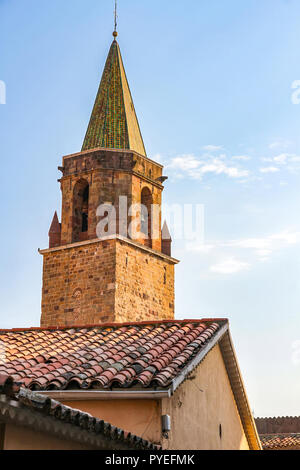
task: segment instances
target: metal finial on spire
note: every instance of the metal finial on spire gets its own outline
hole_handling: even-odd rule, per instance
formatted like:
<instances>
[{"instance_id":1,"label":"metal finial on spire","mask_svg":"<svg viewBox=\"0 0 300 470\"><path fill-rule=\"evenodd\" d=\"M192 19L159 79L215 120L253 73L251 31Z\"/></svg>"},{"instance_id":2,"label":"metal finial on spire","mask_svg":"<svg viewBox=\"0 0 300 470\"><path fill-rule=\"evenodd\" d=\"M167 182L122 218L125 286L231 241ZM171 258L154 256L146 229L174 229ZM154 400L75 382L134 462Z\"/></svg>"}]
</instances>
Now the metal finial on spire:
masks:
<instances>
[{"instance_id":1,"label":"metal finial on spire","mask_svg":"<svg viewBox=\"0 0 300 470\"><path fill-rule=\"evenodd\" d=\"M115 39L118 35L117 30L117 17L118 19L117 12L117 0L115 0L115 4L114 19L114 30L113 35Z\"/></svg>"}]
</instances>

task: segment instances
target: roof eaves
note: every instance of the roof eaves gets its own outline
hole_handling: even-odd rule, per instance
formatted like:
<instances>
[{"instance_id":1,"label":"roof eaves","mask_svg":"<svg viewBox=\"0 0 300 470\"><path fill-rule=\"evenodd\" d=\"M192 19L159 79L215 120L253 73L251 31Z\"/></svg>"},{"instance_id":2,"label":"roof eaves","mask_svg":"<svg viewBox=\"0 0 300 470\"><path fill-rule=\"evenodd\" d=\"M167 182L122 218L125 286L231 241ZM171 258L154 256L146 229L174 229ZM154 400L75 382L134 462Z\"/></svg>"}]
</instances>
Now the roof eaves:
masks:
<instances>
[{"instance_id":1,"label":"roof eaves","mask_svg":"<svg viewBox=\"0 0 300 470\"><path fill-rule=\"evenodd\" d=\"M81 390L83 389L75 390L53 390L39 391L39 394L63 401L84 401L95 400L99 401L114 400L157 400L171 397L171 387L163 390L126 390L128 389L120 390Z\"/></svg>"},{"instance_id":2,"label":"roof eaves","mask_svg":"<svg viewBox=\"0 0 300 470\"><path fill-rule=\"evenodd\" d=\"M250 407L249 402L242 377L229 329L227 329L219 344L229 379L244 430L251 450L262 450L261 444L254 419Z\"/></svg>"},{"instance_id":3,"label":"roof eaves","mask_svg":"<svg viewBox=\"0 0 300 470\"><path fill-rule=\"evenodd\" d=\"M256 427L254 419L251 412L240 369L238 364L229 329L229 323L226 319L222 321L225 322L221 328L211 339L188 366L184 368L181 374L172 381L172 395L180 385L186 380L188 376L205 358L208 353L218 344L219 344L231 386L239 412L245 434L251 450L262 450L260 439Z\"/></svg>"},{"instance_id":4,"label":"roof eaves","mask_svg":"<svg viewBox=\"0 0 300 470\"><path fill-rule=\"evenodd\" d=\"M208 342L205 346L187 366L183 370L181 374L175 378L172 382L172 395L176 391L179 386L184 382L189 374L203 361L206 356L219 342L229 329L229 324L227 320L222 326L213 336Z\"/></svg>"},{"instance_id":5,"label":"roof eaves","mask_svg":"<svg viewBox=\"0 0 300 470\"><path fill-rule=\"evenodd\" d=\"M0 419L5 422L8 422L33 429L39 432L46 432L62 439L77 442L99 450L125 450L136 449L160 450L160 446L154 444L94 417L87 413L66 406L46 396L21 388L16 396L7 395L4 390L6 384L2 380L3 384L0 390ZM7 377L6 381L11 386L11 378Z\"/></svg>"}]
</instances>

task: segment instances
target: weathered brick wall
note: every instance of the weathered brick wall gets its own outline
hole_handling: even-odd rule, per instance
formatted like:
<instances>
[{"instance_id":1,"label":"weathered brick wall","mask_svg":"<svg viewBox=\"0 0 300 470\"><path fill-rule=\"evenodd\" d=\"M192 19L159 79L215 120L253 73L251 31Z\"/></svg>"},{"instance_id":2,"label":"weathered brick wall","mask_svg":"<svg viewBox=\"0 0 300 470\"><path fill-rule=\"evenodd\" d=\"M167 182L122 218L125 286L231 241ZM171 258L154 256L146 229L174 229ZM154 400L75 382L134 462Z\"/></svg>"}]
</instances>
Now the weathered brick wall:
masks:
<instances>
[{"instance_id":1,"label":"weathered brick wall","mask_svg":"<svg viewBox=\"0 0 300 470\"><path fill-rule=\"evenodd\" d=\"M82 173L80 177L67 177L63 179L61 183L62 193L62 245L72 243L73 236L72 233L74 206L74 200L73 196L75 186L79 180L86 180L89 186L88 234L87 238L90 240L97 238L96 232L97 224L101 219L95 215L100 204L105 204L110 203L114 205L118 216L119 212L119 196L128 196L128 205L131 205L131 174L124 172L116 172L112 170L95 170L91 173L87 174ZM117 229L119 227L117 218Z\"/></svg>"},{"instance_id":2,"label":"weathered brick wall","mask_svg":"<svg viewBox=\"0 0 300 470\"><path fill-rule=\"evenodd\" d=\"M163 186L161 178L163 169L161 165L130 151L121 151L98 149L64 157L63 162L61 183L62 197L61 244L64 249L43 252L44 261L41 326L62 326L118 322L158 320L174 318L174 262L170 259L148 251L144 247L117 240L97 240L97 225L101 220L96 212L101 203L115 206L117 218L116 233L127 237L130 233L126 230L133 221L128 212L132 204L141 204L142 190L147 191L153 204L161 207ZM133 240L161 253L161 214L159 213L157 225L152 230L153 239L149 242L137 235ZM125 207L125 222L119 211L119 196L127 196L127 208ZM88 205L83 195L88 186ZM88 211L88 229L86 232L86 215ZM84 212L84 232L82 226Z\"/></svg>"},{"instance_id":3,"label":"weathered brick wall","mask_svg":"<svg viewBox=\"0 0 300 470\"><path fill-rule=\"evenodd\" d=\"M94 243L83 244L57 251L47 251L43 253L44 259L41 326L69 326L115 322L141 321L170 319L174 319L174 261L147 251L142 247L138 247L117 239L113 239Z\"/></svg>"},{"instance_id":4,"label":"weathered brick wall","mask_svg":"<svg viewBox=\"0 0 300 470\"><path fill-rule=\"evenodd\" d=\"M260 434L270 434L293 433L300 433L300 417L278 417L274 418L255 418L257 429Z\"/></svg>"},{"instance_id":5,"label":"weathered brick wall","mask_svg":"<svg viewBox=\"0 0 300 470\"><path fill-rule=\"evenodd\" d=\"M116 262L116 298L115 309L117 322L159 320L174 319L174 262L165 258L160 257L152 253L128 244L125 242L119 241L117 245Z\"/></svg>"},{"instance_id":6,"label":"weathered brick wall","mask_svg":"<svg viewBox=\"0 0 300 470\"><path fill-rule=\"evenodd\" d=\"M148 188L152 196L152 204L156 206L161 207L162 201L162 189L159 187L149 182L143 181L138 177L134 175L132 179L132 204L141 204L141 198L142 192L144 188ZM162 246L161 233L160 229L162 220L160 211L157 226L155 226L153 221L152 228L152 248L157 251L161 251ZM136 241L146 246L150 246L147 240L141 238L137 238Z\"/></svg>"},{"instance_id":7,"label":"weathered brick wall","mask_svg":"<svg viewBox=\"0 0 300 470\"><path fill-rule=\"evenodd\" d=\"M44 254L41 326L60 326L94 324L113 321L114 317L115 287L115 241L98 242L100 243L79 246L64 250L55 251Z\"/></svg>"},{"instance_id":8,"label":"weathered brick wall","mask_svg":"<svg viewBox=\"0 0 300 470\"><path fill-rule=\"evenodd\" d=\"M154 162L131 152L100 150L89 152L84 152L71 156L64 157L63 162L61 183L62 197L62 212L61 245L69 244L74 241L73 227L76 221L74 218L76 198L74 198L74 190L78 182L85 181L89 186L89 207L88 211L89 227L86 239L93 240L96 236L96 228L100 219L95 215L99 205L109 203L113 204L117 212L117 233L121 233L119 223L119 196L127 196L127 212L132 203L141 203L141 193L144 187L148 187L153 196L153 203L161 206L161 195L164 187L157 179L162 176L162 167ZM152 245L154 249L161 250L161 241L159 236ZM131 224L131 218L128 216L127 225ZM139 242L144 243L140 238Z\"/></svg>"}]
</instances>

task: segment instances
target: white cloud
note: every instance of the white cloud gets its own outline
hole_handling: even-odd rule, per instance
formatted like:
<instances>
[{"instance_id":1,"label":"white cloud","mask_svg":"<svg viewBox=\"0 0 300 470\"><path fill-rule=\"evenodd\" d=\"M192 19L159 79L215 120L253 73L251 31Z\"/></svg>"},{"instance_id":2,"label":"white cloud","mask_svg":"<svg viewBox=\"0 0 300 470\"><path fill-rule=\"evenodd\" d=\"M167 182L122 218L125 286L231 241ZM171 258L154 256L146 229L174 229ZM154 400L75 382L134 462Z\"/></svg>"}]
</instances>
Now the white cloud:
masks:
<instances>
[{"instance_id":1,"label":"white cloud","mask_svg":"<svg viewBox=\"0 0 300 470\"><path fill-rule=\"evenodd\" d=\"M298 174L300 171L300 155L286 152L285 149L292 144L279 140L269 145L270 149L274 150L274 156L266 156L255 159L248 148L245 154L234 154L232 155L224 153L224 146L212 145L207 145L203 147L203 153L199 155L191 154L183 154L170 159L166 168L171 169L174 177L179 179L189 178L206 182L208 177L212 175L217 176L224 176L230 179L234 179L240 184L250 184L259 181L263 182L270 175L274 175L284 170L291 173ZM264 163L259 164L259 160Z\"/></svg>"},{"instance_id":2,"label":"white cloud","mask_svg":"<svg viewBox=\"0 0 300 470\"><path fill-rule=\"evenodd\" d=\"M242 170L236 167L231 166L227 166L224 162L219 159L215 158L211 163L202 164L204 165L199 168L198 174L200 177L205 174L208 173L214 173L218 175L224 174L231 178L240 178L248 176L249 172L246 170Z\"/></svg>"},{"instance_id":3,"label":"white cloud","mask_svg":"<svg viewBox=\"0 0 300 470\"><path fill-rule=\"evenodd\" d=\"M269 147L271 149L275 149L279 147L281 147L281 142L274 142L270 144Z\"/></svg>"},{"instance_id":4,"label":"white cloud","mask_svg":"<svg viewBox=\"0 0 300 470\"><path fill-rule=\"evenodd\" d=\"M281 232L264 237L256 238L250 238L238 240L233 240L224 244L223 246L228 247L239 248L249 250L253 250L257 256L265 258L269 256L274 252L282 249L289 245L294 245L300 243L300 232L296 231L285 230Z\"/></svg>"},{"instance_id":5,"label":"white cloud","mask_svg":"<svg viewBox=\"0 0 300 470\"><path fill-rule=\"evenodd\" d=\"M271 173L275 173L279 172L279 169L278 168L273 166L269 166L269 167L260 168L260 172L264 174Z\"/></svg>"},{"instance_id":6,"label":"white cloud","mask_svg":"<svg viewBox=\"0 0 300 470\"><path fill-rule=\"evenodd\" d=\"M286 230L277 234L272 235L269 237L271 240L278 241L282 242L286 244L291 245L300 243L300 232L293 232Z\"/></svg>"},{"instance_id":7,"label":"white cloud","mask_svg":"<svg viewBox=\"0 0 300 470\"><path fill-rule=\"evenodd\" d=\"M277 140L279 141L275 141L270 144L269 147L271 150L276 149L284 149L288 148L291 144L291 142L282 140Z\"/></svg>"},{"instance_id":8,"label":"white cloud","mask_svg":"<svg viewBox=\"0 0 300 470\"><path fill-rule=\"evenodd\" d=\"M247 161L251 160L251 157L246 155L236 155L238 156L234 156L233 155L232 160L241 161Z\"/></svg>"},{"instance_id":9,"label":"white cloud","mask_svg":"<svg viewBox=\"0 0 300 470\"><path fill-rule=\"evenodd\" d=\"M196 252L203 254L208 254L212 252L215 248L215 246L214 244L196 243L188 243L186 246L187 251Z\"/></svg>"},{"instance_id":10,"label":"white cloud","mask_svg":"<svg viewBox=\"0 0 300 470\"><path fill-rule=\"evenodd\" d=\"M287 162L287 158L288 160L289 155L285 153L279 155L275 157L274 157L273 161L278 164L286 164Z\"/></svg>"},{"instance_id":11,"label":"white cloud","mask_svg":"<svg viewBox=\"0 0 300 470\"><path fill-rule=\"evenodd\" d=\"M168 168L185 171L186 172L196 169L200 166L201 162L200 161L196 159L194 155L184 154L184 155L176 157L172 159L170 164L166 166Z\"/></svg>"},{"instance_id":12,"label":"white cloud","mask_svg":"<svg viewBox=\"0 0 300 470\"><path fill-rule=\"evenodd\" d=\"M163 160L162 156L160 155L162 154L156 154L152 157L152 161L153 160L157 162L162 162Z\"/></svg>"},{"instance_id":13,"label":"white cloud","mask_svg":"<svg viewBox=\"0 0 300 470\"><path fill-rule=\"evenodd\" d=\"M232 257L225 259L215 265L211 266L210 271L214 273L221 274L233 274L246 270L250 268L250 264L239 260Z\"/></svg>"},{"instance_id":14,"label":"white cloud","mask_svg":"<svg viewBox=\"0 0 300 470\"><path fill-rule=\"evenodd\" d=\"M166 168L175 170L178 173L183 172L190 178L202 180L204 176L208 174L223 175L235 179L244 178L249 175L249 171L227 163L225 154L222 154L217 157L215 157L204 155L199 158L190 154L174 157Z\"/></svg>"},{"instance_id":15,"label":"white cloud","mask_svg":"<svg viewBox=\"0 0 300 470\"><path fill-rule=\"evenodd\" d=\"M271 168L277 168L277 172L278 171L278 167L282 166L280 167L286 166L288 170L293 171L300 167L298 166L293 164L300 162L300 156L299 156L295 154L286 153L282 153L272 158L263 158L262 160L266 162L270 162L278 166L276 167L268 167Z\"/></svg>"},{"instance_id":16,"label":"white cloud","mask_svg":"<svg viewBox=\"0 0 300 470\"><path fill-rule=\"evenodd\" d=\"M217 241L210 243L204 244L197 242L192 242L186 246L187 251L201 256L201 261L202 271L217 274L221 274L225 275L236 274L242 271L249 270L259 263L265 263L269 261L272 256L290 247L300 245L300 231L294 230L283 230L283 231L262 237L257 237L240 239L225 241Z\"/></svg>"},{"instance_id":17,"label":"white cloud","mask_svg":"<svg viewBox=\"0 0 300 470\"><path fill-rule=\"evenodd\" d=\"M204 150L210 152L214 152L222 150L223 148L222 146L212 145L207 145L203 147Z\"/></svg>"},{"instance_id":18,"label":"white cloud","mask_svg":"<svg viewBox=\"0 0 300 470\"><path fill-rule=\"evenodd\" d=\"M250 238L248 239L238 240L234 240L225 244L225 246L229 246L238 247L242 248L259 250L263 249L268 248L270 243L269 238Z\"/></svg>"}]
</instances>

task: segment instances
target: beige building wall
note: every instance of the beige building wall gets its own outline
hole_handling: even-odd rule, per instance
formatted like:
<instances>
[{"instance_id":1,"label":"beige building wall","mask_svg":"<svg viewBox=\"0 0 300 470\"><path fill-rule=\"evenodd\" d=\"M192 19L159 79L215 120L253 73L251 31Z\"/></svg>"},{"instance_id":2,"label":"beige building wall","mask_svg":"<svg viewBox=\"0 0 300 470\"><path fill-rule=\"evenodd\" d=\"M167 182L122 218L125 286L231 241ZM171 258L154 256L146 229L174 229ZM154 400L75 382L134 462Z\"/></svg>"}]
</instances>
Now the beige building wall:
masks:
<instances>
[{"instance_id":1,"label":"beige building wall","mask_svg":"<svg viewBox=\"0 0 300 470\"><path fill-rule=\"evenodd\" d=\"M36 432L26 427L18 426L11 424L7 424L5 427L4 450L90 450L86 445L57 438L50 435L39 432Z\"/></svg>"},{"instance_id":2,"label":"beige building wall","mask_svg":"<svg viewBox=\"0 0 300 470\"><path fill-rule=\"evenodd\" d=\"M152 443L159 444L161 440L161 404L159 400L115 400L101 401L80 401L62 402L66 405L89 413L94 416L122 429L152 442Z\"/></svg>"},{"instance_id":3,"label":"beige building wall","mask_svg":"<svg viewBox=\"0 0 300 470\"><path fill-rule=\"evenodd\" d=\"M170 414L172 428L168 439L163 439L163 448L173 450L249 450L249 446L243 429L223 360L218 344L206 357L203 363L191 374L189 378L175 393L172 399L164 399L162 403L162 414ZM222 437L220 437L220 424L222 431Z\"/></svg>"},{"instance_id":4,"label":"beige building wall","mask_svg":"<svg viewBox=\"0 0 300 470\"><path fill-rule=\"evenodd\" d=\"M249 450L249 446L244 432L223 360L218 344L206 357L199 367L194 371L186 382L182 384L171 398L160 400L125 400L64 402L66 405L83 410L118 427L126 430L162 446L166 450ZM168 439L162 438L161 417L164 413L170 415L172 428Z\"/></svg>"}]
</instances>

